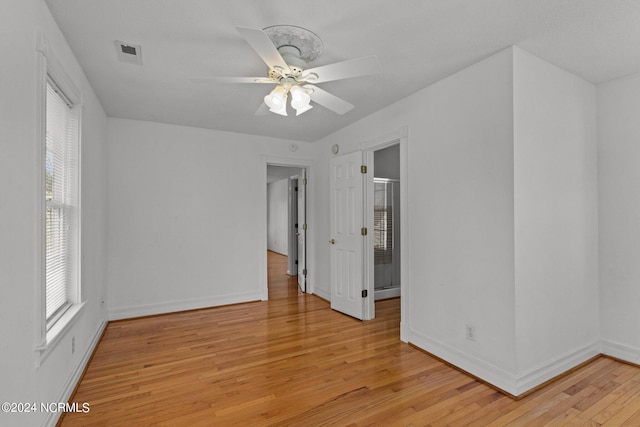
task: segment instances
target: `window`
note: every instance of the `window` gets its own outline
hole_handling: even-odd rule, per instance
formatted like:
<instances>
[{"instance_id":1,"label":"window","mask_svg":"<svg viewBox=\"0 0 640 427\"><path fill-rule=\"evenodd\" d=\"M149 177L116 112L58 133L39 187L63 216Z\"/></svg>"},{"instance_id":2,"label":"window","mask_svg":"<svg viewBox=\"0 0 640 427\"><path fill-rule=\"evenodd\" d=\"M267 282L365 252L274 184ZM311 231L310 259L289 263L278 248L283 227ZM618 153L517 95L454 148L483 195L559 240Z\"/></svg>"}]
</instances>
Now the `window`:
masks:
<instances>
[{"instance_id":1,"label":"window","mask_svg":"<svg viewBox=\"0 0 640 427\"><path fill-rule=\"evenodd\" d=\"M49 75L46 82L45 111L44 189L45 207L44 226L45 240L44 244L45 282L45 312L46 330L49 331L71 306L79 300L79 125L78 109L52 79Z\"/></svg>"},{"instance_id":2,"label":"window","mask_svg":"<svg viewBox=\"0 0 640 427\"><path fill-rule=\"evenodd\" d=\"M35 159L38 186L35 195L38 201L38 216L37 237L39 248L36 254L37 269L35 285L35 349L38 353L36 367L40 366L78 319L84 305L81 293L81 202L80 198L81 156L80 131L81 127L82 93L65 69L65 62L59 60L44 34L39 34L36 40L37 61L36 104L35 143L37 147Z\"/></svg>"},{"instance_id":3,"label":"window","mask_svg":"<svg viewBox=\"0 0 640 427\"><path fill-rule=\"evenodd\" d=\"M393 246L393 216L392 207L393 195L391 182L374 180L374 262L376 265L381 264L388 264L392 263Z\"/></svg>"}]
</instances>

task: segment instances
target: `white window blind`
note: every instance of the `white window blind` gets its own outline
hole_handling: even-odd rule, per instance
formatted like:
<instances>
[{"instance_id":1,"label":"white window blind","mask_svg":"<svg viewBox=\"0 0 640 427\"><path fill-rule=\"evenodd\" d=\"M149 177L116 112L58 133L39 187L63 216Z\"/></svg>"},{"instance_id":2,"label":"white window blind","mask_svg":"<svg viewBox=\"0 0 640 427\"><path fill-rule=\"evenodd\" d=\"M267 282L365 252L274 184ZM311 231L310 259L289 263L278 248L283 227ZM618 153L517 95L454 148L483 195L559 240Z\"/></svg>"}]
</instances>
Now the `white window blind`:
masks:
<instances>
[{"instance_id":1,"label":"white window blind","mask_svg":"<svg viewBox=\"0 0 640 427\"><path fill-rule=\"evenodd\" d=\"M393 196L391 183L387 182L374 182L374 264L388 264L392 263L393 247L393 221L392 202Z\"/></svg>"},{"instance_id":2,"label":"white window blind","mask_svg":"<svg viewBox=\"0 0 640 427\"><path fill-rule=\"evenodd\" d=\"M78 220L79 182L78 111L52 80L48 78L46 96L45 168L45 277L46 287L45 296L47 329L49 329L74 301L74 297L78 283Z\"/></svg>"}]
</instances>

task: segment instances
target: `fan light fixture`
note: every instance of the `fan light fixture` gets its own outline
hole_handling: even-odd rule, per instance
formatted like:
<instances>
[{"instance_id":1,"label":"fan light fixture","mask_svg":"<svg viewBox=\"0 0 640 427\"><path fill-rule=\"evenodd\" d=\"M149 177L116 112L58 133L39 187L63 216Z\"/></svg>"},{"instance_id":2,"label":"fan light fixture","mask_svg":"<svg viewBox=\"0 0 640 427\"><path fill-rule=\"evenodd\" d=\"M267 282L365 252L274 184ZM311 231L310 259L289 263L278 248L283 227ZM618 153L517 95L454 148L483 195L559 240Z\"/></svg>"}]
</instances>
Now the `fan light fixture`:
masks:
<instances>
[{"instance_id":1,"label":"fan light fixture","mask_svg":"<svg viewBox=\"0 0 640 427\"><path fill-rule=\"evenodd\" d=\"M291 105L296 111L296 117L314 107L310 104L311 98L309 93L311 89L306 89L298 85L293 85L288 82L286 82L275 87L269 94L265 96L264 101L269 108L271 112L281 115L287 116L286 106L287 102L288 94L291 93Z\"/></svg>"}]
</instances>

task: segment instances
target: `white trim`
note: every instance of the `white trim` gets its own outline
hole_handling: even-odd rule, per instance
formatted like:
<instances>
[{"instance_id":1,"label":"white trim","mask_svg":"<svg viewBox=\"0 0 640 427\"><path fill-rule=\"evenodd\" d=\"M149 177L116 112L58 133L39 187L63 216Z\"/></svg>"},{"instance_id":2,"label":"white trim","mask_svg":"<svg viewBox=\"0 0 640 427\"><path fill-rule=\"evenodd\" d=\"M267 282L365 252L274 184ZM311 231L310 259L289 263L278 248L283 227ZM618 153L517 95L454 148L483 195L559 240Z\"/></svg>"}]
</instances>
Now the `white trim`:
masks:
<instances>
[{"instance_id":1,"label":"white trim","mask_svg":"<svg viewBox=\"0 0 640 427\"><path fill-rule=\"evenodd\" d=\"M408 334L408 341L420 348L475 376L505 391L514 395L518 394L515 389L516 384L515 375L498 367L463 352L445 343L425 335L410 328Z\"/></svg>"},{"instance_id":2,"label":"white trim","mask_svg":"<svg viewBox=\"0 0 640 427\"><path fill-rule=\"evenodd\" d=\"M107 321L103 321L98 327L82 357L75 369L67 379L63 388L56 402L67 402L71 397L74 390L80 379L95 349L99 343L99 341L108 323ZM42 424L42 426L55 426L60 418L61 412L49 412Z\"/></svg>"},{"instance_id":3,"label":"white trim","mask_svg":"<svg viewBox=\"0 0 640 427\"><path fill-rule=\"evenodd\" d=\"M266 155L259 155L259 161L261 170L260 175L264 177L264 182L260 183L261 194L258 206L258 217L261 224L264 223L264 226L260 228L258 239L260 243L259 258L259 262L260 268L258 280L258 291L261 293L260 300L264 301L268 300L268 278L267 267L268 263L267 258L268 239L267 230L268 226L267 221L268 204L267 181L267 166Z\"/></svg>"},{"instance_id":4,"label":"white trim","mask_svg":"<svg viewBox=\"0 0 640 427\"><path fill-rule=\"evenodd\" d=\"M322 289L318 288L319 289L314 290L314 294L323 299L327 301L330 301L331 299L331 295L332 294L328 293Z\"/></svg>"},{"instance_id":5,"label":"white trim","mask_svg":"<svg viewBox=\"0 0 640 427\"><path fill-rule=\"evenodd\" d=\"M601 345L599 341L594 341L578 349L571 351L531 369L518 374L511 373L480 359L459 350L441 341L424 335L417 331L409 329L409 342L496 387L513 395L518 396L558 376L600 354Z\"/></svg>"},{"instance_id":6,"label":"white trim","mask_svg":"<svg viewBox=\"0 0 640 427\"><path fill-rule=\"evenodd\" d=\"M401 240L401 257L400 261L401 275L401 309L400 332L400 340L404 342L408 342L408 331L410 327L409 319L411 319L410 312L411 289L410 264L411 253L410 236L409 230L412 230L412 226L409 207L409 156L408 152L409 148L409 133L408 126L405 126L398 131L400 135L400 196L401 210L400 214L401 218L400 236Z\"/></svg>"},{"instance_id":7,"label":"white trim","mask_svg":"<svg viewBox=\"0 0 640 427\"><path fill-rule=\"evenodd\" d=\"M207 308L240 303L259 301L262 296L260 292L248 292L240 294L232 294L210 297L193 298L168 302L145 304L133 306L116 307L108 309L108 317L110 321L115 320L153 315Z\"/></svg>"},{"instance_id":8,"label":"white trim","mask_svg":"<svg viewBox=\"0 0 640 427\"><path fill-rule=\"evenodd\" d=\"M86 303L82 302L77 304L72 304L58 320L52 326L50 330L45 332L45 341L35 346L35 350L39 353L36 362L36 368L40 367L48 356L61 340L61 339L77 320L85 304Z\"/></svg>"},{"instance_id":9,"label":"white trim","mask_svg":"<svg viewBox=\"0 0 640 427\"><path fill-rule=\"evenodd\" d=\"M49 74L55 82L58 87L62 90L67 98L75 105L83 105L83 96L81 91L70 76L66 71L62 61L60 61L55 53L51 48L46 37L42 33L38 37L36 50L45 57L47 63L46 66L46 74Z\"/></svg>"},{"instance_id":10,"label":"white trim","mask_svg":"<svg viewBox=\"0 0 640 427\"><path fill-rule=\"evenodd\" d=\"M392 298L401 296L400 288L398 287L391 287L393 288L379 289L374 291L374 296L376 301L379 300Z\"/></svg>"},{"instance_id":11,"label":"white trim","mask_svg":"<svg viewBox=\"0 0 640 427\"><path fill-rule=\"evenodd\" d=\"M409 129L406 125L395 131L361 143L361 148L365 153L367 163L373 165L373 152L395 145L399 145L400 153L400 241L401 258L400 263L401 278L400 289L401 306L400 341L408 342L410 298L410 246L409 242L411 226L409 215L409 201L408 197L409 175L408 167ZM364 265L365 277L365 288L371 296L375 295L373 268L374 251L366 237L367 248ZM365 211L367 227L373 230L373 177L371 174L370 179L365 180ZM365 319L373 319L375 315L375 298L369 298L365 308Z\"/></svg>"},{"instance_id":12,"label":"white trim","mask_svg":"<svg viewBox=\"0 0 640 427\"><path fill-rule=\"evenodd\" d=\"M408 127L409 126L405 125L393 131L379 136L370 140L367 140L360 143L360 150L369 150L373 148L377 150L391 146L396 144L396 141L404 138L408 138L409 133L408 131Z\"/></svg>"},{"instance_id":13,"label":"white trim","mask_svg":"<svg viewBox=\"0 0 640 427\"><path fill-rule=\"evenodd\" d=\"M602 352L604 355L613 357L633 364L640 365L640 349L632 347L622 344L607 340L601 340L602 348Z\"/></svg>"},{"instance_id":14,"label":"white trim","mask_svg":"<svg viewBox=\"0 0 640 427\"><path fill-rule=\"evenodd\" d=\"M47 341L45 306L45 231L45 182L43 166L45 160L46 103L47 59L42 53L38 53L36 64L36 80L35 84L36 96L36 121L34 131L35 135L34 146L36 164L35 173L36 190L34 195L35 199L34 205L36 210L35 217L37 219L35 236L36 240L34 257L35 265L35 327L34 344L36 348L45 345ZM42 357L38 357L38 366Z\"/></svg>"},{"instance_id":15,"label":"white trim","mask_svg":"<svg viewBox=\"0 0 640 427\"><path fill-rule=\"evenodd\" d=\"M592 358L601 354L601 346L598 340L576 350L568 352L554 359L522 373L518 374L515 379L516 391L515 395L524 393L543 383L560 375Z\"/></svg>"},{"instance_id":16,"label":"white trim","mask_svg":"<svg viewBox=\"0 0 640 427\"><path fill-rule=\"evenodd\" d=\"M369 172L364 176L363 183L363 219L364 225L370 231L363 239L363 258L362 262L363 270L363 288L366 290L369 297L364 300L363 320L371 320L375 318L375 267L374 262L375 254L373 241L374 221L374 192L375 186L373 185L374 175L374 152L379 148L373 147L363 152L363 164L367 166Z\"/></svg>"}]
</instances>

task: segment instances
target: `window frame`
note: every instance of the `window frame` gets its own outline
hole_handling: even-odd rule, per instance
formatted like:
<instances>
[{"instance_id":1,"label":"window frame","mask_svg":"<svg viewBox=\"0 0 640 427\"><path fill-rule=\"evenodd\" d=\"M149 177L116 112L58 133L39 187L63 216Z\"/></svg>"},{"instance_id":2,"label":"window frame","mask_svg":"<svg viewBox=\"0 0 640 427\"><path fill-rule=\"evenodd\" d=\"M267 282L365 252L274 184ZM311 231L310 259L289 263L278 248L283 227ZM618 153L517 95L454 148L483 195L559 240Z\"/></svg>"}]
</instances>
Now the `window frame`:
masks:
<instances>
[{"instance_id":1,"label":"window frame","mask_svg":"<svg viewBox=\"0 0 640 427\"><path fill-rule=\"evenodd\" d=\"M36 368L40 365L77 319L85 303L83 299L82 284L82 166L82 122L83 100L82 93L52 50L46 38L40 34L37 39L36 54L36 123L35 130L36 190L36 239L37 243L36 260L36 269L35 350L38 354ZM53 82L77 111L77 213L75 240L74 269L74 283L70 298L70 306L53 322L47 325L46 310L46 243L45 226L46 210L45 191L46 109L47 87L48 79Z\"/></svg>"}]
</instances>

